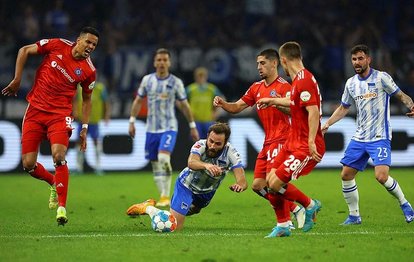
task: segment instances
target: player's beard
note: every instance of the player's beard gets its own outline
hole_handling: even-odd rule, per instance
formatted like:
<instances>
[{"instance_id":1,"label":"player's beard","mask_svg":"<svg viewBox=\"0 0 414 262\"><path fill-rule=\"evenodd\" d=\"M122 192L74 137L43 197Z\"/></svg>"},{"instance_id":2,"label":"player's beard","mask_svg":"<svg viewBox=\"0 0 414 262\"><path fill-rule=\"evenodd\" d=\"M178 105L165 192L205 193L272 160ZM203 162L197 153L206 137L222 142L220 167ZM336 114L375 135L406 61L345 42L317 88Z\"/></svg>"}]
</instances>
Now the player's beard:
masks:
<instances>
[{"instance_id":1,"label":"player's beard","mask_svg":"<svg viewBox=\"0 0 414 262\"><path fill-rule=\"evenodd\" d=\"M359 66L361 67L354 67L354 69L355 73L361 75L365 73L367 69L367 67ZM357 70L359 69L360 71Z\"/></svg>"},{"instance_id":2,"label":"player's beard","mask_svg":"<svg viewBox=\"0 0 414 262\"><path fill-rule=\"evenodd\" d=\"M209 158L214 158L219 156L223 150L224 149L218 150L212 149L207 146L207 148L206 153Z\"/></svg>"}]
</instances>

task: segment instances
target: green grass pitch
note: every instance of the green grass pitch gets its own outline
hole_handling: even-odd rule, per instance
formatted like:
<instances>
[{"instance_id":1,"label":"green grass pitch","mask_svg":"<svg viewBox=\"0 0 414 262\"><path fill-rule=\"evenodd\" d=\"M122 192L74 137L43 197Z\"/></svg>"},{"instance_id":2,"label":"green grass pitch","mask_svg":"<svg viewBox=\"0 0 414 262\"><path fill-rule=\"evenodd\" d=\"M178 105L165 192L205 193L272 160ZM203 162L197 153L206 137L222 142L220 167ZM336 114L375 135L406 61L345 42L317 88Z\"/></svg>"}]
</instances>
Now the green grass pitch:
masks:
<instances>
[{"instance_id":1,"label":"green grass pitch","mask_svg":"<svg viewBox=\"0 0 414 262\"><path fill-rule=\"evenodd\" d=\"M184 231L167 234L152 232L149 216L143 216L133 219L126 216L125 211L132 204L157 196L151 173L109 173L101 177L90 174L79 176L71 176L67 208L69 221L65 227L58 227L55 220L56 212L48 209L48 188L44 182L36 180L25 174L12 175L0 174L0 261L399 261L414 261L414 222L407 225L397 202L375 179L371 168L359 174L357 180L360 196L360 206L363 225L346 227L338 225L347 217L347 207L342 196L339 170L317 170L293 183L310 196L321 200L323 206L314 229L307 233L295 229L290 238L264 239L275 224L274 213L269 204L250 190L237 194L227 189L234 179L230 172L208 207L199 214L186 219ZM414 201L414 169L391 169L391 175L398 180L408 200ZM247 178L250 186L253 178L252 173L248 171Z\"/></svg>"}]
</instances>

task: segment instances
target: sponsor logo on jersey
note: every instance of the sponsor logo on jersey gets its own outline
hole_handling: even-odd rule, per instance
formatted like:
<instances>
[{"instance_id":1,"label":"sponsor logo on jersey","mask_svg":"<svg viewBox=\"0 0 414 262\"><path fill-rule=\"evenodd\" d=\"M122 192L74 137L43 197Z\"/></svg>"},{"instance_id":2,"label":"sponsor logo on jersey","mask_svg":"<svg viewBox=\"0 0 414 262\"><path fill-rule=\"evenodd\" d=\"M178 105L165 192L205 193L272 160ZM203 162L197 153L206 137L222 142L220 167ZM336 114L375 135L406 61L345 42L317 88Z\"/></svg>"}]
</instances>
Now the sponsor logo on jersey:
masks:
<instances>
[{"instance_id":1,"label":"sponsor logo on jersey","mask_svg":"<svg viewBox=\"0 0 414 262\"><path fill-rule=\"evenodd\" d=\"M272 90L270 93L271 98L272 97L276 97L277 95L277 94L275 90Z\"/></svg>"},{"instance_id":2,"label":"sponsor logo on jersey","mask_svg":"<svg viewBox=\"0 0 414 262\"><path fill-rule=\"evenodd\" d=\"M52 67L55 68L65 76L67 80L68 79L71 83L74 83L75 81L75 79L74 79L68 74L64 68L59 65L56 61L52 61L51 64Z\"/></svg>"},{"instance_id":3,"label":"sponsor logo on jersey","mask_svg":"<svg viewBox=\"0 0 414 262\"><path fill-rule=\"evenodd\" d=\"M302 91L300 95L300 99L304 102L308 102L310 100L311 96L311 94L307 91Z\"/></svg>"},{"instance_id":4,"label":"sponsor logo on jersey","mask_svg":"<svg viewBox=\"0 0 414 262\"><path fill-rule=\"evenodd\" d=\"M368 93L356 96L355 99L357 101L361 100L362 99L368 100L374 98L378 97L377 96L377 93L373 92L369 92L371 93Z\"/></svg>"}]
</instances>

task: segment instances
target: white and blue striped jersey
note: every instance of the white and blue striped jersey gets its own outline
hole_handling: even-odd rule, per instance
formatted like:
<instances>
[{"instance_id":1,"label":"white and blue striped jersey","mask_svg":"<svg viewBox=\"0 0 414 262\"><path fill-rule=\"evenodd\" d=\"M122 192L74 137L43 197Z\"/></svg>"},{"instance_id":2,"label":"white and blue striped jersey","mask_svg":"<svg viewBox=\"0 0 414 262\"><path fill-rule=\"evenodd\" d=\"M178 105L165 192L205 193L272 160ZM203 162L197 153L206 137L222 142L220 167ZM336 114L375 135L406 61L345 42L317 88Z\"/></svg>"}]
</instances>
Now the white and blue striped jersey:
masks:
<instances>
[{"instance_id":1,"label":"white and blue striped jersey","mask_svg":"<svg viewBox=\"0 0 414 262\"><path fill-rule=\"evenodd\" d=\"M390 124L390 97L400 90L388 73L380 71L371 68L369 75L365 78L360 78L359 75L355 75L347 80L341 101L343 106L347 107L351 106L351 102L354 101L357 111L357 127L355 135L353 137L354 140L362 142L368 142L386 139L391 140L392 136L392 130Z\"/></svg>"},{"instance_id":2,"label":"white and blue striped jersey","mask_svg":"<svg viewBox=\"0 0 414 262\"><path fill-rule=\"evenodd\" d=\"M220 166L222 168L222 172L220 176L214 176L210 174L207 170L199 170L195 171L187 167L181 172L178 178L181 183L186 187L196 194L202 194L211 192L217 189L226 175L229 170L233 170L235 168L243 167L240 154L238 152L229 142L224 147L221 154L215 158L210 158L206 155L207 143L205 139L203 139L196 142L192 147L190 151L193 154L201 155L200 156L201 161L212 164Z\"/></svg>"},{"instance_id":3,"label":"white and blue striped jersey","mask_svg":"<svg viewBox=\"0 0 414 262\"><path fill-rule=\"evenodd\" d=\"M138 95L143 98L147 96L148 112L146 124L147 128L147 132L154 133L161 133L167 131L178 131L178 124L175 113L175 104L176 100L187 100L186 92L182 80L171 74L167 77L163 79L158 78L155 73L152 73L144 76L138 90Z\"/></svg>"}]
</instances>

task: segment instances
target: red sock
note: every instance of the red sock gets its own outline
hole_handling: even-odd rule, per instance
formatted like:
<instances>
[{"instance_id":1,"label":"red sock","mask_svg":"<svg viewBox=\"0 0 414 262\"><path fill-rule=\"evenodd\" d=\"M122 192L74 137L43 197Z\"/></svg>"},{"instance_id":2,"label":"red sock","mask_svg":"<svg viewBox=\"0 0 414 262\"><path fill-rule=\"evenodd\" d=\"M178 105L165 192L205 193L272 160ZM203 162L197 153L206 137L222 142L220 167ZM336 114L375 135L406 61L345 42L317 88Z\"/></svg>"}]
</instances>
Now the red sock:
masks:
<instances>
[{"instance_id":1,"label":"red sock","mask_svg":"<svg viewBox=\"0 0 414 262\"><path fill-rule=\"evenodd\" d=\"M53 185L54 183L54 176L44 168L44 166L38 162L37 161L35 168L32 170L27 172L31 175L31 176L37 179L46 181L49 185Z\"/></svg>"},{"instance_id":2,"label":"red sock","mask_svg":"<svg viewBox=\"0 0 414 262\"><path fill-rule=\"evenodd\" d=\"M269 201L271 204L275 212L277 220L278 223L282 223L286 222L290 220L289 201L286 200L282 194L276 193L275 194L269 193L268 195Z\"/></svg>"},{"instance_id":3,"label":"red sock","mask_svg":"<svg viewBox=\"0 0 414 262\"><path fill-rule=\"evenodd\" d=\"M294 212L294 211L297 206L295 203L289 200L287 200L288 204L287 202L290 212Z\"/></svg>"},{"instance_id":4,"label":"red sock","mask_svg":"<svg viewBox=\"0 0 414 262\"><path fill-rule=\"evenodd\" d=\"M67 165L65 164L66 165L61 165L56 167L55 170L56 192L57 190L59 206L61 206L65 207L66 205L67 193L68 189L69 171Z\"/></svg>"},{"instance_id":5,"label":"red sock","mask_svg":"<svg viewBox=\"0 0 414 262\"><path fill-rule=\"evenodd\" d=\"M307 196L295 186L293 184L289 183L286 186L286 190L284 194L282 195L288 200L300 203L303 207L308 207L311 202L311 198L310 198Z\"/></svg>"}]
</instances>

